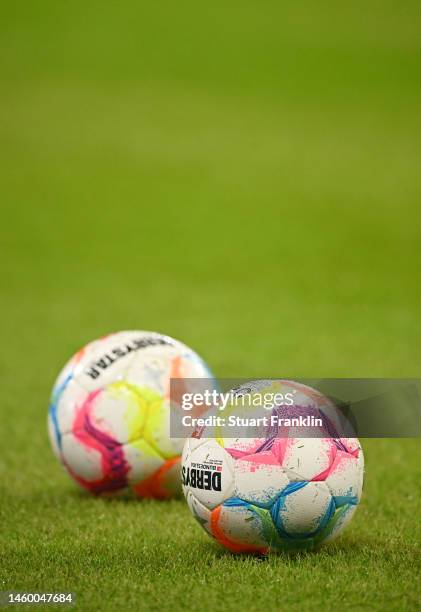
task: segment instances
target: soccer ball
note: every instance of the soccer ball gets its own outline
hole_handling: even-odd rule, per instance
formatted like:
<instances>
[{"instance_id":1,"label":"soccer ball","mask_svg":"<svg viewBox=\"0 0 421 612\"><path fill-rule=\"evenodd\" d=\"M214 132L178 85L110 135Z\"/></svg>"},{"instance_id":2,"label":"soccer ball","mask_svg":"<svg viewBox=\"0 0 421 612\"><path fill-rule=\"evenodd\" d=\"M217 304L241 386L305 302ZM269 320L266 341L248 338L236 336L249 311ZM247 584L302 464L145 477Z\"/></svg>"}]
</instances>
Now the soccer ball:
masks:
<instances>
[{"instance_id":1,"label":"soccer ball","mask_svg":"<svg viewBox=\"0 0 421 612\"><path fill-rule=\"evenodd\" d=\"M186 440L182 458L182 475L183 491L192 514L209 535L233 553L250 552L265 554L271 551L285 551L314 549L336 537L351 519L361 498L364 466L363 452L357 438L331 437L334 429L333 403L314 389L291 381L278 381L278 389L296 394L295 409L310 412L318 410L331 415L329 431L318 432L319 437L297 437L297 428L282 433L282 438L271 430L266 436L258 438L224 438L212 430L211 437L205 437L206 429L199 430ZM263 392L264 384L253 381L244 386Z\"/></svg>"},{"instance_id":2,"label":"soccer ball","mask_svg":"<svg viewBox=\"0 0 421 612\"><path fill-rule=\"evenodd\" d=\"M113 493L130 486L139 497L168 498L180 493L180 456L184 440L170 438L169 431L170 410L170 379L211 378L212 374L202 359L185 345L167 336L145 331L122 331L91 342L74 355L60 373L53 388L48 415L48 431L53 450L72 478L83 487L93 493Z\"/></svg>"}]
</instances>

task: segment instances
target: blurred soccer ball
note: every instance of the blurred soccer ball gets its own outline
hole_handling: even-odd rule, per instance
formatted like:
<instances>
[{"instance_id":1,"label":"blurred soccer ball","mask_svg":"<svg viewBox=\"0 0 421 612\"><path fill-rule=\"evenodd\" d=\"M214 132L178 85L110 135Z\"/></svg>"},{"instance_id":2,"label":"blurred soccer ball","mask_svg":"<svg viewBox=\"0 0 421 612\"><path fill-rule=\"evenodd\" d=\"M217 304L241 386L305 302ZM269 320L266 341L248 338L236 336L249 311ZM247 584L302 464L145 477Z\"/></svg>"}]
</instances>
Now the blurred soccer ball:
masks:
<instances>
[{"instance_id":1,"label":"blurred soccer ball","mask_svg":"<svg viewBox=\"0 0 421 612\"><path fill-rule=\"evenodd\" d=\"M180 493L180 456L184 440L169 438L169 413L170 378L191 378L212 376L204 361L192 350L172 338L152 332L138 331L122 331L91 342L72 357L60 373L53 388L48 417L48 430L53 450L74 480L93 493L115 492L130 486L140 497L167 498Z\"/></svg>"},{"instance_id":2,"label":"blurred soccer ball","mask_svg":"<svg viewBox=\"0 0 421 612\"><path fill-rule=\"evenodd\" d=\"M351 519L361 498L364 466L363 452L357 438L332 437L333 421L330 421L330 432L324 432L325 437L290 437L298 434L292 429L286 437L277 437L272 430L266 438L226 438L213 434L213 438L205 438L206 430L200 430L185 442L182 464L183 489L191 512L207 533L232 552L247 552L266 553L270 551L312 549L335 538ZM278 381L280 390L288 392L292 390L296 393L296 407L311 412L322 406L325 412L333 414L331 402L314 389L289 381ZM264 393L264 388L270 381L245 385Z\"/></svg>"}]
</instances>

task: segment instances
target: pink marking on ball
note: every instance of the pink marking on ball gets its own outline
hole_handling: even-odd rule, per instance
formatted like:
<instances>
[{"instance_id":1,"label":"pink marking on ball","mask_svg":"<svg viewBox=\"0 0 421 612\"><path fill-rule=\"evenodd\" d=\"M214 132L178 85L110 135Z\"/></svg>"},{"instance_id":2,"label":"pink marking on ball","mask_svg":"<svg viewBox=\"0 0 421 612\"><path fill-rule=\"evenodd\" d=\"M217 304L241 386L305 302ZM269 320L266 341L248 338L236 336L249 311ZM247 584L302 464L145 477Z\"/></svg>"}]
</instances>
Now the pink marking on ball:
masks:
<instances>
[{"instance_id":1,"label":"pink marking on ball","mask_svg":"<svg viewBox=\"0 0 421 612\"><path fill-rule=\"evenodd\" d=\"M67 466L71 474L81 485L95 493L118 490L127 486L127 475L130 468L124 456L122 445L109 434L98 429L93 423L91 418L94 405L98 397L103 391L103 389L93 391L89 394L81 406L77 409L75 418L73 424L73 435L87 448L99 452L101 457L101 464L103 475L103 479L96 481L87 481L76 474Z\"/></svg>"}]
</instances>

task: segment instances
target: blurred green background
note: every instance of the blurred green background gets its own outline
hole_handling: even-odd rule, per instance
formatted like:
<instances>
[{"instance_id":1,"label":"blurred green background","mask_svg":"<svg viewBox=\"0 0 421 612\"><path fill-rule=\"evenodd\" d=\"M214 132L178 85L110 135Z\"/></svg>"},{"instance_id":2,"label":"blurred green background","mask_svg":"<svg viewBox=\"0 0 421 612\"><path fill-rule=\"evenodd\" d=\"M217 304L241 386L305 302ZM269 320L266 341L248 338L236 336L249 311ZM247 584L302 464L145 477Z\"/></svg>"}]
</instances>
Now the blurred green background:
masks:
<instances>
[{"instance_id":1,"label":"blurred green background","mask_svg":"<svg viewBox=\"0 0 421 612\"><path fill-rule=\"evenodd\" d=\"M162 330L193 344L222 375L419 375L421 335L420 230L421 77L421 12L419 2L301 3L295 6L272 2L217 2L211 7L188 2L149 5L132 2L89 3L73 1L3 5L1 22L1 186L4 313L1 320L15 340L22 334L27 352L50 350L60 364L74 348L101 333L134 326Z\"/></svg>"},{"instance_id":2,"label":"blurred green background","mask_svg":"<svg viewBox=\"0 0 421 612\"><path fill-rule=\"evenodd\" d=\"M71 536L71 527L91 533L92 545L102 547L101 533L93 528L99 508L94 499L81 501L51 455L44 430L49 389L61 365L77 348L99 335L121 329L139 328L165 332L194 347L220 376L419 376L421 359L421 113L421 5L416 1L317 2L227 1L203 5L186 0L177 2L72 2L3 3L0 9L0 231L2 266L0 280L1 471L4 572L4 588L54 587L66 575L73 585L88 566L98 585L107 585L107 570L89 564L91 558L104 559L111 576L116 569L105 553L96 555ZM410 598L415 552L411 520L420 505L410 490L420 456L418 443L394 441L368 444L367 509L351 533L357 543L367 521L378 528L354 562L377 576L376 588L391 605L394 578L401 570L401 590ZM172 516L180 528L179 569L183 567L183 543L213 548L196 529L190 538L190 520L183 506L172 506ZM324 594L319 592L317 571L313 588L301 597L300 610L324 600L342 604L344 590L332 583ZM137 533L136 521L149 525L145 506L120 507L119 532ZM301 570L294 566L283 583L284 602L288 601ZM155 591L141 591L149 607L166 605L155 595L164 588L158 579ZM375 574L382 550L398 563ZM247 577L247 568L229 560L223 570L234 582L239 566ZM394 508L408 494L398 528L393 522ZM360 589L374 606L378 600L366 581ZM399 540L386 547L391 520ZM84 582L85 606L98 604ZM336 573L339 567L328 557L323 572ZM265 569L281 576L281 565L276 561ZM68 558L62 541L68 519ZM112 525L115 507L103 506ZM376 460L379 456L393 465L389 471ZM162 539L161 555L164 560L169 541ZM129 577L132 565L122 563L122 573ZM386 483L394 488L395 499L389 498ZM235 603L235 588L225 601ZM221 575L212 565L217 586ZM379 546L372 559L373 539ZM192 590L191 603L201 593Z\"/></svg>"}]
</instances>

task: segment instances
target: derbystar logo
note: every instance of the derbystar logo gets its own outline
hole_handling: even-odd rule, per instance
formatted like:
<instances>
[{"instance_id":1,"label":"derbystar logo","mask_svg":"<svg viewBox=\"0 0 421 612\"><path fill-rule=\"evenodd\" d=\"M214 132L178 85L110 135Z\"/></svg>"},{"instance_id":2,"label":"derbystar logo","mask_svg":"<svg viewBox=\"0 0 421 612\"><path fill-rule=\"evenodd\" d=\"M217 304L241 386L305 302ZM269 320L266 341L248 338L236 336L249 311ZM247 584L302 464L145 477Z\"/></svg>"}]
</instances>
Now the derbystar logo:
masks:
<instances>
[{"instance_id":1,"label":"derbystar logo","mask_svg":"<svg viewBox=\"0 0 421 612\"><path fill-rule=\"evenodd\" d=\"M197 489L206 490L221 491L221 467L212 465L201 465L197 467L187 467L183 466L182 471L182 481L184 486L189 486ZM196 466L199 464L191 464Z\"/></svg>"},{"instance_id":2,"label":"derbystar logo","mask_svg":"<svg viewBox=\"0 0 421 612\"><path fill-rule=\"evenodd\" d=\"M98 360L94 362L83 372L92 379L98 378L102 372L108 368L115 362L132 352L151 346L164 345L172 346L172 343L163 338L145 337L147 338L139 338L117 347L105 354Z\"/></svg>"}]
</instances>

